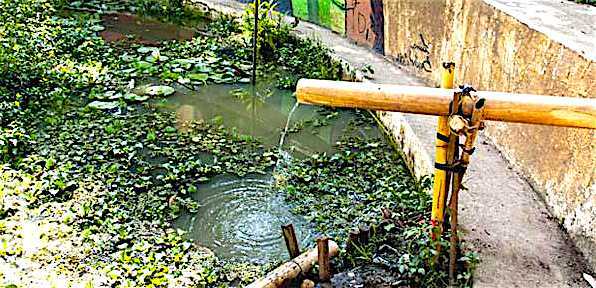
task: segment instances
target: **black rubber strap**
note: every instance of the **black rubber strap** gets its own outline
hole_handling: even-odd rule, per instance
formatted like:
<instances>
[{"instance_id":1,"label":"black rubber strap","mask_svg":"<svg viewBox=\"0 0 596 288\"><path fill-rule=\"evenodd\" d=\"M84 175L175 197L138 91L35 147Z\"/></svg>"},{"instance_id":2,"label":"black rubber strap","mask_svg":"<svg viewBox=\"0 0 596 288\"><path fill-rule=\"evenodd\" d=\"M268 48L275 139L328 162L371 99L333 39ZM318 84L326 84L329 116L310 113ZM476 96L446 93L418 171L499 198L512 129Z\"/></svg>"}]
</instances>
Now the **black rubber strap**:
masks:
<instances>
[{"instance_id":1,"label":"black rubber strap","mask_svg":"<svg viewBox=\"0 0 596 288\"><path fill-rule=\"evenodd\" d=\"M473 148L468 150L468 149L463 148L462 151L463 152L468 154L471 155L475 152L476 148L477 147L473 147Z\"/></svg>"},{"instance_id":2,"label":"black rubber strap","mask_svg":"<svg viewBox=\"0 0 596 288\"><path fill-rule=\"evenodd\" d=\"M462 172L465 170L465 167L464 167L460 165L451 165L439 163L435 162L435 169L439 169L439 170L455 172L457 173Z\"/></svg>"},{"instance_id":3,"label":"black rubber strap","mask_svg":"<svg viewBox=\"0 0 596 288\"><path fill-rule=\"evenodd\" d=\"M300 270L300 275L305 276L306 276L303 270L302 269L301 265L297 263L293 258L291 261L291 262L297 265Z\"/></svg>"},{"instance_id":4,"label":"black rubber strap","mask_svg":"<svg viewBox=\"0 0 596 288\"><path fill-rule=\"evenodd\" d=\"M448 142L447 143L449 142L449 137L440 133L437 133L436 136L436 138L444 142Z\"/></svg>"},{"instance_id":5,"label":"black rubber strap","mask_svg":"<svg viewBox=\"0 0 596 288\"><path fill-rule=\"evenodd\" d=\"M435 162L435 169L437 169L445 171L451 171L451 166L447 164Z\"/></svg>"}]
</instances>

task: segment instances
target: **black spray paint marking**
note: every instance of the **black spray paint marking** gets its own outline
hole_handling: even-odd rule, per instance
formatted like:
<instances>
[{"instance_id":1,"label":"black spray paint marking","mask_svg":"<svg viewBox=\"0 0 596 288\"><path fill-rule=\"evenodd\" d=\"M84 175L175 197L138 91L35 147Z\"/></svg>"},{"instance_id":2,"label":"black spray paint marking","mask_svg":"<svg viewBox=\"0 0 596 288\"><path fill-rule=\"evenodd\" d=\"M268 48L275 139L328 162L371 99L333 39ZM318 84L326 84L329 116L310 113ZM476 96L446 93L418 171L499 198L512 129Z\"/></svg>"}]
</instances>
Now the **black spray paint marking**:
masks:
<instances>
[{"instance_id":1,"label":"black spray paint marking","mask_svg":"<svg viewBox=\"0 0 596 288\"><path fill-rule=\"evenodd\" d=\"M422 34L419 34L419 42L412 44L406 52L402 53L398 53L394 58L395 61L403 65L408 66L412 66L419 70L427 72L432 72L432 66L430 58L430 46L427 42Z\"/></svg>"}]
</instances>

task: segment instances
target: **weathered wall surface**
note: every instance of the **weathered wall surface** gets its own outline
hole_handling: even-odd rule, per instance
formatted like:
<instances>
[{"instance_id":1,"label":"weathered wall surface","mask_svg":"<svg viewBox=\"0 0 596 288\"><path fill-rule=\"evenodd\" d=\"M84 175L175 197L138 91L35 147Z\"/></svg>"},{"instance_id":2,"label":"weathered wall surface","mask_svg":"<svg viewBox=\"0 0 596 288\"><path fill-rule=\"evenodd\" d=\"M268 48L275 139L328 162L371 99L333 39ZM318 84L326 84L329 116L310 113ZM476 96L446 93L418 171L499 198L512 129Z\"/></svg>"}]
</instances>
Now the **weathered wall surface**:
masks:
<instances>
[{"instance_id":1,"label":"weathered wall surface","mask_svg":"<svg viewBox=\"0 0 596 288\"><path fill-rule=\"evenodd\" d=\"M383 54L384 46L384 23L383 4L381 0L346 0L346 7L345 26L346 24L347 37L353 40L357 43L373 49L377 52Z\"/></svg>"},{"instance_id":2,"label":"weathered wall surface","mask_svg":"<svg viewBox=\"0 0 596 288\"><path fill-rule=\"evenodd\" d=\"M441 62L450 61L457 63L456 83L470 83L477 89L538 94L585 97L595 97L596 65L593 61L537 32L510 16L479 0L451 0L447 1L419 0L397 0L384 2L385 24L385 54L433 83L438 83ZM561 220L582 251L596 268L596 144L596 131L493 122L489 124L486 131L513 165L517 167L543 197L555 216Z\"/></svg>"}]
</instances>

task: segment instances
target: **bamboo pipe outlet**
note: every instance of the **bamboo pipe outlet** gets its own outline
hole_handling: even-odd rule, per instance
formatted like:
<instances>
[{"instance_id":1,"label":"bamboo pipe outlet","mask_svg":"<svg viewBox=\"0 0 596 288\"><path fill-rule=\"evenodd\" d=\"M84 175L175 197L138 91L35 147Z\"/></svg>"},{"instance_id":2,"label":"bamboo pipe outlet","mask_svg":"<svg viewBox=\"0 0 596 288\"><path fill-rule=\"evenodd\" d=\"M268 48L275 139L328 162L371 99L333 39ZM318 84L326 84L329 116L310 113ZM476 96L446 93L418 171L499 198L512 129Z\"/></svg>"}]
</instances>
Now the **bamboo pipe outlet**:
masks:
<instances>
[{"instance_id":1,"label":"bamboo pipe outlet","mask_svg":"<svg viewBox=\"0 0 596 288\"><path fill-rule=\"evenodd\" d=\"M444 116L448 115L450 102L453 98L454 90L450 89L397 85L364 83L308 79L301 79L298 83L296 92L298 103L339 107L402 112L420 114ZM479 91L472 94L486 99L484 114L485 120L584 128L596 129L596 99L590 98L564 97L484 91ZM470 115L473 107L462 107L465 115Z\"/></svg>"},{"instance_id":2,"label":"bamboo pipe outlet","mask_svg":"<svg viewBox=\"0 0 596 288\"><path fill-rule=\"evenodd\" d=\"M311 270L313 264L318 262L318 250L316 247L304 253L290 261L283 264L269 273L263 278L252 283L246 288L274 288L279 287L288 281L295 278L303 272L305 273ZM339 248L336 242L329 240L329 256L332 257L337 256L339 252Z\"/></svg>"}]
</instances>

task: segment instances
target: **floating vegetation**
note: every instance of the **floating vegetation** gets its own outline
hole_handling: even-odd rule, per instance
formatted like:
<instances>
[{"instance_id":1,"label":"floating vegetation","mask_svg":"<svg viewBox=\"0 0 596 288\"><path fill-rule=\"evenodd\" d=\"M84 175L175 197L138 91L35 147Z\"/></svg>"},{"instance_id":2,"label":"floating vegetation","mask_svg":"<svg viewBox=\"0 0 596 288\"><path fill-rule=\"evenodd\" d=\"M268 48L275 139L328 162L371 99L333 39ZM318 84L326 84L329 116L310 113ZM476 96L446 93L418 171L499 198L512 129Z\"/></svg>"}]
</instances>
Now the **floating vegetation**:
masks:
<instances>
[{"instance_id":1,"label":"floating vegetation","mask_svg":"<svg viewBox=\"0 0 596 288\"><path fill-rule=\"evenodd\" d=\"M385 258L391 276L407 285L430 283L443 276L430 273L428 258L431 253L423 217L429 207L429 198L407 172L401 159L382 141L368 138L375 126L362 112L348 112L357 117L344 117L347 112L325 108L317 112L317 117L297 120L288 132L313 143L290 142L287 146L300 151L304 160L291 159L276 177L278 190L264 188L279 156L277 149L245 131L256 131L256 124L273 126L271 119L256 117L271 100L281 109L295 105L289 91L285 97L272 97L274 89L252 91L245 86L229 95L236 86L250 81L250 12L241 23L226 15L178 40L143 41L143 31L116 30L115 22L92 12L125 11L153 15L166 11L169 19L196 15L180 5L164 7L161 0L115 1L0 0L0 157L0 285L34 287L220 287L245 285L272 268L274 260L267 264L224 260L192 240L187 232L174 225L181 215L205 215L224 198L232 197L226 208L242 201L238 195L262 201L273 194L280 204L292 205L295 214L286 211L260 231L240 230L271 242L272 226L304 217L321 232L344 240L350 227L376 224L379 208L388 208L395 214L393 226L383 227L397 237L379 236L372 242L389 245L396 250ZM316 42L298 39L272 13L263 14L259 75L274 78L278 88L293 88L300 77L339 79L345 67L332 59L327 48ZM166 109L171 101L190 91L207 91L215 95L214 85L228 86L226 93L240 108L228 113L252 113L253 122L241 117L234 118L243 132L226 125L231 119L206 112L180 105L181 114ZM265 177L267 181L251 182L229 194L209 195L205 186L222 177L241 179ZM358 255L345 254L345 267L375 263L380 259L370 252L383 249L372 245ZM345 138L335 147L313 155L307 148L326 146L345 134L359 137ZM278 142L277 131L262 129L269 143ZM287 123L278 111L268 111L281 123ZM265 215L267 204L253 214ZM216 235L230 233L206 229ZM260 189L244 189L252 183ZM238 225L249 226L241 218Z\"/></svg>"}]
</instances>

